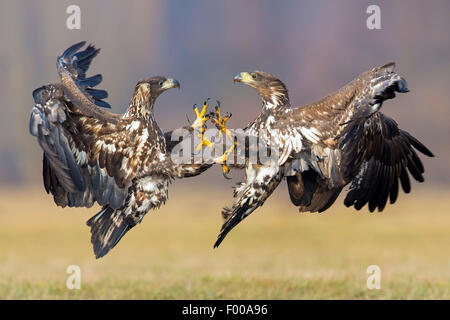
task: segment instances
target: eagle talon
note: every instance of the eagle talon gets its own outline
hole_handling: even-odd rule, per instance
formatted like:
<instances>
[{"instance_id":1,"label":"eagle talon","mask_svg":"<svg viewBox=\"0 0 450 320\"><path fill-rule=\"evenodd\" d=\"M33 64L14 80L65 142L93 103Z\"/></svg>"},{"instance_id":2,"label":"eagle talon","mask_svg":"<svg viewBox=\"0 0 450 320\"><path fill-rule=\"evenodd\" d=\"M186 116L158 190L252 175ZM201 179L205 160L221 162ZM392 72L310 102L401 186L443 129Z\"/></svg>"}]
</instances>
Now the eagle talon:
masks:
<instances>
[{"instance_id":1,"label":"eagle talon","mask_svg":"<svg viewBox=\"0 0 450 320\"><path fill-rule=\"evenodd\" d=\"M216 104L214 116L212 119L212 121L215 125L217 129L221 132L225 134L231 139L232 139L232 137L231 133L226 126L226 122L231 118L232 114L231 113L227 113L226 112L225 117L222 117L220 109L220 103L221 102L217 101L217 106Z\"/></svg>"},{"instance_id":2,"label":"eagle talon","mask_svg":"<svg viewBox=\"0 0 450 320\"><path fill-rule=\"evenodd\" d=\"M193 129L200 129L199 131L203 133L205 128L206 128L206 122L210 119L211 115L211 113L206 113L207 109L209 105L208 103L209 97L204 103L201 111L200 112L195 103L194 106L194 111L197 117L192 126Z\"/></svg>"},{"instance_id":3,"label":"eagle talon","mask_svg":"<svg viewBox=\"0 0 450 320\"><path fill-rule=\"evenodd\" d=\"M224 178L228 180L232 180L230 179L232 178L228 177L228 174L230 171L229 167L225 164L223 164L222 167L222 173Z\"/></svg>"},{"instance_id":4,"label":"eagle talon","mask_svg":"<svg viewBox=\"0 0 450 320\"><path fill-rule=\"evenodd\" d=\"M201 150L203 146L207 146L212 148L213 144L212 142L204 137L204 133L207 127L206 122L211 118L212 114L211 112L207 113L207 111L209 104L208 102L211 98L208 98L204 101L201 112L194 103L194 111L196 115L196 118L194 122L191 127L194 129L196 136L200 139L200 143L196 147L197 151Z\"/></svg>"},{"instance_id":5,"label":"eagle talon","mask_svg":"<svg viewBox=\"0 0 450 320\"><path fill-rule=\"evenodd\" d=\"M228 157L235 147L235 145L232 145L229 149L224 152L223 155L218 158L215 159L216 164L217 163L221 163L222 167L223 176L227 179L232 179L227 176L228 173L230 173L230 169L226 163Z\"/></svg>"},{"instance_id":6,"label":"eagle talon","mask_svg":"<svg viewBox=\"0 0 450 320\"><path fill-rule=\"evenodd\" d=\"M215 107L215 112L211 120L222 135L225 135L234 142L234 138L229 130L226 125L226 122L231 118L232 114L227 112L223 118L220 109L220 101L215 101L218 103ZM221 163L222 165L223 176L227 179L231 179L227 175L230 171L229 167L226 165L226 161L229 155L235 148L235 143L229 149L225 151L221 157L215 159L215 163Z\"/></svg>"}]
</instances>

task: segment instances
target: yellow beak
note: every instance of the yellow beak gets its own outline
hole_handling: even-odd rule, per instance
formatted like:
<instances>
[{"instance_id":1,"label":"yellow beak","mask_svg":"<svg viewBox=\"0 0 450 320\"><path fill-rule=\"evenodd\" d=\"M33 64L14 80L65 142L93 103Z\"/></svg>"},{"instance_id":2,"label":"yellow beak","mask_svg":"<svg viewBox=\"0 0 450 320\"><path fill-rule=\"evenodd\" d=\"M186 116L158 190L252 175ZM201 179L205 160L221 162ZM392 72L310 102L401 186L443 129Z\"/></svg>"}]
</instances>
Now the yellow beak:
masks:
<instances>
[{"instance_id":1,"label":"yellow beak","mask_svg":"<svg viewBox=\"0 0 450 320\"><path fill-rule=\"evenodd\" d=\"M177 80L170 78L168 78L163 84L162 88L165 89L176 88L180 88L180 84Z\"/></svg>"},{"instance_id":2,"label":"yellow beak","mask_svg":"<svg viewBox=\"0 0 450 320\"><path fill-rule=\"evenodd\" d=\"M235 76L234 78L234 82L238 82L247 83L252 80L252 78L249 73L245 72L241 72L241 73Z\"/></svg>"}]
</instances>

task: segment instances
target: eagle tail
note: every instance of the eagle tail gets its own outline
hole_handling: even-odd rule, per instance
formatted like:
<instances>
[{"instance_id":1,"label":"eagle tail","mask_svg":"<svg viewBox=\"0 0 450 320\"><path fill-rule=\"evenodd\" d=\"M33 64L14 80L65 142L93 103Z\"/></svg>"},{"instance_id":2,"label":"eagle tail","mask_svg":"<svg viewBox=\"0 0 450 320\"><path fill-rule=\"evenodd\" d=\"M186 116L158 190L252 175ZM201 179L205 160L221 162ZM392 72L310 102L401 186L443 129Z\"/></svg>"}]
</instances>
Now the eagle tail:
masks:
<instances>
[{"instance_id":1,"label":"eagle tail","mask_svg":"<svg viewBox=\"0 0 450 320\"><path fill-rule=\"evenodd\" d=\"M279 169L273 170L275 168L265 167L259 168L255 178L251 183L247 182L238 186L235 190L235 197L242 194L235 202L232 208L223 207L222 216L226 220L223 224L217 239L214 245L214 249L218 247L232 229L259 207L262 206L267 199L277 187L282 179Z\"/></svg>"},{"instance_id":2,"label":"eagle tail","mask_svg":"<svg viewBox=\"0 0 450 320\"><path fill-rule=\"evenodd\" d=\"M91 228L91 242L93 245L94 252L97 259L106 255L134 225L130 224L121 210L116 210L108 206L104 206L100 212L89 219L86 224Z\"/></svg>"},{"instance_id":3,"label":"eagle tail","mask_svg":"<svg viewBox=\"0 0 450 320\"><path fill-rule=\"evenodd\" d=\"M224 220L225 221L227 221L233 213L232 209L228 207L225 207L223 208L221 213Z\"/></svg>"},{"instance_id":4,"label":"eagle tail","mask_svg":"<svg viewBox=\"0 0 450 320\"><path fill-rule=\"evenodd\" d=\"M214 248L217 248L222 242L230 231L246 217L255 210L258 206L249 206L246 200L242 205L236 208L232 212L229 208L224 208L224 212L222 214L224 218L228 215L228 220L224 223L221 229L219 236L214 245Z\"/></svg>"}]
</instances>

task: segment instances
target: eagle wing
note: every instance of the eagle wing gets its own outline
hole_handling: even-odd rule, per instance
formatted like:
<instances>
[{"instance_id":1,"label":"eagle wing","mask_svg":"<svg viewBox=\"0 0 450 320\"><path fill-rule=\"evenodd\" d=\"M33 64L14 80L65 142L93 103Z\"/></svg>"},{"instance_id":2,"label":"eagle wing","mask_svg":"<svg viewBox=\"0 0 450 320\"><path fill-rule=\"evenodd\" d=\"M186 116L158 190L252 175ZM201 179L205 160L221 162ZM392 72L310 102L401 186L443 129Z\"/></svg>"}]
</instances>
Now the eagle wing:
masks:
<instances>
[{"instance_id":1,"label":"eagle wing","mask_svg":"<svg viewBox=\"0 0 450 320\"><path fill-rule=\"evenodd\" d=\"M120 116L100 110L97 106L110 107L103 99L107 97L107 92L103 90L93 89L102 81L101 74L86 79L86 72L93 58L98 54L98 50L90 45L83 51L77 52L85 43L74 44L57 59L58 72L61 76L61 83L40 87L33 92L35 103L30 119L30 133L35 136L44 152L43 169L44 186L47 192L53 194L55 202L61 206L80 206L91 207L96 200L100 205L110 204L113 208L119 207L123 202L134 173L126 170L127 166L122 166L123 163L128 164L130 139L125 127L119 122Z\"/></svg>"},{"instance_id":2,"label":"eagle wing","mask_svg":"<svg viewBox=\"0 0 450 320\"><path fill-rule=\"evenodd\" d=\"M409 192L410 188L408 170L418 182L422 182L423 166L414 148L429 156L434 156L424 145L405 131L398 128L396 122L378 111L385 100L395 98L395 92L408 92L406 81L394 72L394 62L366 72L335 93L321 100L317 103L295 109L289 114L295 126L287 124L288 119L282 119L279 123L284 130L291 132L288 139L301 139L302 147L300 151L296 150L290 153L291 159L295 158L293 169L287 180L291 201L303 211L323 211L333 204L343 187L351 181L350 191L344 201L347 206L354 205L356 209L360 209L369 202L369 210L373 211L377 206L380 211L384 209L389 194L392 204L397 198L399 178L405 192Z\"/></svg>"},{"instance_id":3,"label":"eagle wing","mask_svg":"<svg viewBox=\"0 0 450 320\"><path fill-rule=\"evenodd\" d=\"M362 131L360 139L355 141L357 135L351 134L345 144L354 149L346 164L350 168L357 168L348 193L344 202L346 206L353 206L358 210L367 204L372 213L377 207L379 211L383 210L389 197L391 205L397 199L400 183L404 192L409 193L411 189L409 174L418 182L423 182L424 167L415 150L433 158L432 152L408 132L400 129L395 121L381 113L376 113L355 129L351 129L355 132Z\"/></svg>"},{"instance_id":4,"label":"eagle wing","mask_svg":"<svg viewBox=\"0 0 450 320\"><path fill-rule=\"evenodd\" d=\"M83 114L99 118L104 118L110 121L117 121L118 115L106 112L96 107L111 108L109 104L103 100L109 96L106 90L94 89L102 80L102 75L99 74L86 78L86 73L92 61L98 54L101 51L90 44L84 51L78 51L85 45L85 41L73 45L64 51L62 55L57 58L57 70L60 77L62 87L65 97L75 105Z\"/></svg>"}]
</instances>

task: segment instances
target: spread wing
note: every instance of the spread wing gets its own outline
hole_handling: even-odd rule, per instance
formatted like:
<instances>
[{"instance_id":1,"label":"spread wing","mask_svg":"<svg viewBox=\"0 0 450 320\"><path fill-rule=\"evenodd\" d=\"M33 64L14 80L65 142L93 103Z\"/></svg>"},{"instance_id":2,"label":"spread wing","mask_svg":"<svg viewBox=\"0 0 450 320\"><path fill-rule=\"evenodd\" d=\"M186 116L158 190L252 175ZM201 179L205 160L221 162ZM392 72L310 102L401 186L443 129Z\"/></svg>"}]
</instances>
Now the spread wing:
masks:
<instances>
[{"instance_id":1,"label":"spread wing","mask_svg":"<svg viewBox=\"0 0 450 320\"><path fill-rule=\"evenodd\" d=\"M282 129L288 132L290 145L301 144L301 150L291 148L290 152L293 169L288 180L289 192L293 203L299 206L301 211L324 211L333 203L345 185L352 180L352 185L345 201L346 206L354 205L358 210L369 202L369 210L373 211L377 207L381 212L389 195L393 204L397 196L399 178L405 192L409 192L410 186L407 171L418 181L422 181L423 166L414 149L414 148L429 156L433 155L425 146L405 131L399 129L395 121L378 112L384 100L395 98L395 92L408 92L406 81L393 71L395 64L391 63L384 66L375 68L363 74L338 91L316 103L292 110L279 122Z\"/></svg>"},{"instance_id":2,"label":"spread wing","mask_svg":"<svg viewBox=\"0 0 450 320\"><path fill-rule=\"evenodd\" d=\"M96 107L98 106L106 108L110 108L109 104L103 100L108 96L107 91L99 89L94 89L102 80L102 75L99 74L86 78L86 73L92 61L98 54L100 50L91 45L82 51L78 51L85 45L84 41L73 45L64 51L62 55L58 57L56 65L58 73L61 79L61 87L67 100L71 101L83 114L98 118L105 118L110 121L117 121L117 115L106 112ZM39 91L35 90L37 95Z\"/></svg>"},{"instance_id":3,"label":"spread wing","mask_svg":"<svg viewBox=\"0 0 450 320\"><path fill-rule=\"evenodd\" d=\"M39 144L44 151L43 170L44 185L47 192L53 194L55 202L61 206L91 206L96 201L101 205L109 204L114 208L120 206L123 202L134 173L130 164L130 138L126 131L124 125L120 123L119 116L101 111L97 106L110 106L102 100L107 96L106 91L93 88L101 82L101 75L86 78L86 72L92 60L99 51L90 45L83 51L77 52L85 43L79 43L66 50L57 60L58 71L61 76L61 83L40 87L33 92L35 103L30 119L30 133L37 138Z\"/></svg>"},{"instance_id":4,"label":"spread wing","mask_svg":"<svg viewBox=\"0 0 450 320\"><path fill-rule=\"evenodd\" d=\"M407 132L400 129L395 121L381 113L376 113L352 132L362 131L361 139L354 141L358 134L350 136L347 143L354 146L355 150L347 165L351 168L358 168L344 202L346 206L353 206L358 210L367 204L372 213L377 207L379 211L383 210L389 197L391 205L397 199L400 183L405 193L409 193L411 189L409 174L417 181L423 182L424 167L415 149L432 158L433 153L419 141Z\"/></svg>"},{"instance_id":5,"label":"spread wing","mask_svg":"<svg viewBox=\"0 0 450 320\"><path fill-rule=\"evenodd\" d=\"M285 146L287 150L283 150L283 154L303 160L299 165L299 171L304 171L310 168L315 170L322 176L330 181L331 186L340 186L346 178L346 172L342 171L342 150L338 145L342 136L356 123L363 122L378 110L384 100L395 97L395 91L406 92L406 81L393 71L394 66L392 62L384 66L375 68L362 74L342 88L326 97L314 103L300 107L290 109L280 115L275 124L286 141Z\"/></svg>"}]
</instances>

